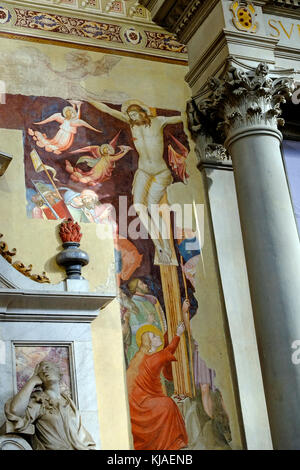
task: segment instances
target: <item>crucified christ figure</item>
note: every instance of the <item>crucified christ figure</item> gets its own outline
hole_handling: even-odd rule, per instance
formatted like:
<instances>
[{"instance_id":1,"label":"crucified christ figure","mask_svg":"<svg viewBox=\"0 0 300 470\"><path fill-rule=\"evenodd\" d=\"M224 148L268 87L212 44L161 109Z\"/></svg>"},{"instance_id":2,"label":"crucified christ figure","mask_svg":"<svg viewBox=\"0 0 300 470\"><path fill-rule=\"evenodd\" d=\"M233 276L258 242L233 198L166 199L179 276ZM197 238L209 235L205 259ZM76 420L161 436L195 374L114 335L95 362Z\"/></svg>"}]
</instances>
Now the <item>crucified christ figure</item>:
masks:
<instances>
[{"instance_id":1,"label":"crucified christ figure","mask_svg":"<svg viewBox=\"0 0 300 470\"><path fill-rule=\"evenodd\" d=\"M157 207L165 193L167 188L173 181L172 174L163 157L164 151L164 147L163 128L169 124L176 124L182 122L182 115L169 117L161 116L153 117L148 106L137 100L132 100L124 103L120 111L111 108L105 104L100 102L92 102L91 104L101 111L129 124L136 149L139 155L138 164L138 168L135 174L132 190L134 206L142 223L147 230L151 227L151 237L156 248L159 260L159 264L171 264L172 260L172 252L169 240L161 235L168 234L169 230L165 228L165 223L161 215L157 216Z\"/></svg>"}]
</instances>

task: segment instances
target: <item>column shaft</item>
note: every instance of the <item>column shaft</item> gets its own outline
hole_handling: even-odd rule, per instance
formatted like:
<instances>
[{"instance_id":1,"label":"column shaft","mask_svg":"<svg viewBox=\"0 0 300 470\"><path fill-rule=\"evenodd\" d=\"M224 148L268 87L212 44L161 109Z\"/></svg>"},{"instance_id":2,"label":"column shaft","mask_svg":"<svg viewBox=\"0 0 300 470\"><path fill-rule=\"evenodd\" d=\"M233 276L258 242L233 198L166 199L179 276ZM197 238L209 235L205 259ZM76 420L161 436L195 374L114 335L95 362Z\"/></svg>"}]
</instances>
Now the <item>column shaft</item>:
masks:
<instances>
[{"instance_id":1,"label":"column shaft","mask_svg":"<svg viewBox=\"0 0 300 470\"><path fill-rule=\"evenodd\" d=\"M251 129L247 132L238 131L227 143L233 162L238 201L245 251L254 316L273 442L276 449L300 449L300 367L292 363L292 343L300 337L300 250L299 239L287 184L280 147L280 134L276 129Z\"/></svg>"}]
</instances>

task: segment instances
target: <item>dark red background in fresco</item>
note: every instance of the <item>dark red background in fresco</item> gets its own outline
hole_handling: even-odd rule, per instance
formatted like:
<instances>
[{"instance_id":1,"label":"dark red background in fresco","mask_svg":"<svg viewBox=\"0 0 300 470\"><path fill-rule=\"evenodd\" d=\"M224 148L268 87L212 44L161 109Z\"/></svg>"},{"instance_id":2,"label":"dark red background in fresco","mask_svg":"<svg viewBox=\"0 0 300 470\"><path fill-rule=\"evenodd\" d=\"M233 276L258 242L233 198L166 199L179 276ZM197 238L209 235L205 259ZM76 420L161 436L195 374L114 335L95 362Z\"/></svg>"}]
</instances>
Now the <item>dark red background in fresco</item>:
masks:
<instances>
[{"instance_id":1,"label":"dark red background in fresco","mask_svg":"<svg viewBox=\"0 0 300 470\"><path fill-rule=\"evenodd\" d=\"M48 138L53 138L59 130L60 123L54 122L43 125L34 125L34 122L39 122L56 113L61 113L65 106L71 106L68 101L60 98L27 96L19 95L6 95L6 104L1 106L0 121L0 128L17 129L23 130L24 148L25 183L27 188L34 188L31 179L38 179L50 183L45 173L35 173L30 154L33 149L37 150L44 164L54 167L57 172L58 186L65 186L77 192L88 188L96 192L101 203L110 203L114 206L118 217L119 196L127 196L128 208L132 203L132 184L138 161L138 155L135 149L129 125L109 115L98 110L87 102L83 102L81 108L81 119L103 132L100 134L83 127L77 129L73 144L68 150L60 155L56 155L36 146L35 142L28 134L28 127L46 134ZM129 145L133 149L123 158L116 163L111 179L94 187L90 187L81 183L72 181L65 169L65 160L68 159L74 166L80 156L70 154L70 152L90 145L100 145L110 142L120 130L121 132L116 145ZM134 277L146 277L151 285L153 294L157 296L163 305L163 300L161 291L159 267L153 265L154 253L152 240L131 240L143 256L142 265L134 272ZM170 134L177 138L182 144L189 148L187 137L181 124L165 126L164 132L164 158L168 165L168 145L171 144L176 149L174 142ZM169 116L181 114L177 111L156 109L157 115ZM107 104L112 108L120 110L121 106ZM174 182L179 181L178 177L173 172ZM136 217L128 217L128 224ZM182 273L178 270L180 279Z\"/></svg>"}]
</instances>

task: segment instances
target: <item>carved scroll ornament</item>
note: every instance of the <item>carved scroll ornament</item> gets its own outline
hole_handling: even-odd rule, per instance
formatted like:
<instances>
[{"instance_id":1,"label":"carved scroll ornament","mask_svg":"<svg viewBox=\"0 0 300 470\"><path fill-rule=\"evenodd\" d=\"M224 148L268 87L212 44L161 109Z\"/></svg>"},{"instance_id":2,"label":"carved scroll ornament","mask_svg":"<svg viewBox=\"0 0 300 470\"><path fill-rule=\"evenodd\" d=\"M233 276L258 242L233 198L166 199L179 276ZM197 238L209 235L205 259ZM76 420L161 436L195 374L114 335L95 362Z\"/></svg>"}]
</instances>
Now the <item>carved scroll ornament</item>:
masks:
<instances>
[{"instance_id":1,"label":"carved scroll ornament","mask_svg":"<svg viewBox=\"0 0 300 470\"><path fill-rule=\"evenodd\" d=\"M32 271L32 265L26 266L21 261L17 261L13 262L13 257L16 255L17 251L15 248L9 250L7 243L1 239L0 244L0 255L9 262L12 266L14 268L22 274L27 277L36 282L41 283L50 283L50 279L47 277L45 271L41 274L34 274L30 271ZM0 238L2 238L4 234L0 234Z\"/></svg>"}]
</instances>

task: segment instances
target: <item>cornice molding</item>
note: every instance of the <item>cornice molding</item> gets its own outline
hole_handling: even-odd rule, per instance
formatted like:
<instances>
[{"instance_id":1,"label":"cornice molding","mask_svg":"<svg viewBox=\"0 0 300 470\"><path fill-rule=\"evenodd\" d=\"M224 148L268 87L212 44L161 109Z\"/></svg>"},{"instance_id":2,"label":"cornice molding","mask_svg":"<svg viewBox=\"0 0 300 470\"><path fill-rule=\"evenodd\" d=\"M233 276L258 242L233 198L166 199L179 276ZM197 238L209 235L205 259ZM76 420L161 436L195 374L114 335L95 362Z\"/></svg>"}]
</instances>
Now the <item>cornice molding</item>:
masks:
<instances>
[{"instance_id":1,"label":"cornice molding","mask_svg":"<svg viewBox=\"0 0 300 470\"><path fill-rule=\"evenodd\" d=\"M149 10L152 15L152 20L158 25L174 34L183 44L187 44L190 39L215 7L221 0L190 0L138 0ZM293 18L300 18L300 0L252 0L253 4L262 8L263 12L280 16L285 16ZM233 1L228 0L228 3Z\"/></svg>"},{"instance_id":2,"label":"cornice molding","mask_svg":"<svg viewBox=\"0 0 300 470\"><path fill-rule=\"evenodd\" d=\"M295 9L291 9L267 5L263 8L263 13L281 17L285 17L293 19L298 19L299 21L300 15L300 8Z\"/></svg>"},{"instance_id":3,"label":"cornice molding","mask_svg":"<svg viewBox=\"0 0 300 470\"><path fill-rule=\"evenodd\" d=\"M83 294L47 291L19 291L10 289L0 288L0 321L13 321L56 322L89 323L96 319L101 309L114 299L114 297L108 296L100 296L96 294Z\"/></svg>"},{"instance_id":4,"label":"cornice molding","mask_svg":"<svg viewBox=\"0 0 300 470\"><path fill-rule=\"evenodd\" d=\"M284 46L280 45L282 46L277 46L275 52L275 57L278 58L282 58L291 61L295 60L297 65L300 60L300 50L297 48L293 48L288 46Z\"/></svg>"},{"instance_id":5,"label":"cornice molding","mask_svg":"<svg viewBox=\"0 0 300 470\"><path fill-rule=\"evenodd\" d=\"M265 6L270 6L268 7L274 6L279 8L296 9L300 9L300 0L267 0L269 1L265 2Z\"/></svg>"},{"instance_id":6,"label":"cornice molding","mask_svg":"<svg viewBox=\"0 0 300 470\"><path fill-rule=\"evenodd\" d=\"M185 79L188 84L192 88L197 81L202 75L203 73L211 64L226 46L226 38L224 32L225 31L221 31L217 37L198 59L190 69L188 73L186 74ZM215 70L213 75L217 74L218 71L223 68L223 66L226 61L225 58L223 64L216 70Z\"/></svg>"},{"instance_id":7,"label":"cornice molding","mask_svg":"<svg viewBox=\"0 0 300 470\"><path fill-rule=\"evenodd\" d=\"M157 24L173 34L185 45L191 37L204 21L220 0L210 0L209 2L206 0L166 0L163 2L159 2L159 7L157 7L158 2L146 0L140 0L141 4L148 8L152 16L152 20Z\"/></svg>"},{"instance_id":8,"label":"cornice molding","mask_svg":"<svg viewBox=\"0 0 300 470\"><path fill-rule=\"evenodd\" d=\"M242 32L223 29L216 38L193 65L193 66L187 74L185 78L190 87L193 87L194 85L204 72L227 45L228 44L237 44L249 47L250 46L261 49L274 51L278 42L277 38L263 36ZM224 66L226 62L227 58L225 58L221 65L214 71L213 76L217 75ZM249 57L239 56L235 55L235 58L245 60L249 60ZM273 61L268 62L273 65Z\"/></svg>"},{"instance_id":9,"label":"cornice molding","mask_svg":"<svg viewBox=\"0 0 300 470\"><path fill-rule=\"evenodd\" d=\"M194 10L187 10L179 21L174 32L179 39L183 44L187 44L188 42L195 33L206 19L214 8L218 4L219 0L211 0L210 2L206 2L198 8Z\"/></svg>"}]
</instances>

